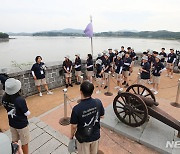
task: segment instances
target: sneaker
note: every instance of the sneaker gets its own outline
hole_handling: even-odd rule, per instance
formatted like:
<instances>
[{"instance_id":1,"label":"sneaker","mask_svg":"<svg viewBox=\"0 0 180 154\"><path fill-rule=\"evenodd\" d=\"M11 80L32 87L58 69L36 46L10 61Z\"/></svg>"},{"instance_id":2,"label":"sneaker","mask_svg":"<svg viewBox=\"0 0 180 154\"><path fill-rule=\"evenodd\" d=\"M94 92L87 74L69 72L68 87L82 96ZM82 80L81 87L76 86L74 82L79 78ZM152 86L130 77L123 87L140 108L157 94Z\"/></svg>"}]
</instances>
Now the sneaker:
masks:
<instances>
[{"instance_id":1,"label":"sneaker","mask_svg":"<svg viewBox=\"0 0 180 154\"><path fill-rule=\"evenodd\" d=\"M95 92L97 93L95 94L100 94L102 92L99 90Z\"/></svg>"},{"instance_id":2,"label":"sneaker","mask_svg":"<svg viewBox=\"0 0 180 154\"><path fill-rule=\"evenodd\" d=\"M66 84L66 88L68 88L68 84Z\"/></svg>"},{"instance_id":3,"label":"sneaker","mask_svg":"<svg viewBox=\"0 0 180 154\"><path fill-rule=\"evenodd\" d=\"M142 95L143 96L147 95L147 92L145 90Z\"/></svg>"},{"instance_id":4,"label":"sneaker","mask_svg":"<svg viewBox=\"0 0 180 154\"><path fill-rule=\"evenodd\" d=\"M171 75L170 78L171 79L174 77Z\"/></svg>"},{"instance_id":5,"label":"sneaker","mask_svg":"<svg viewBox=\"0 0 180 154\"><path fill-rule=\"evenodd\" d=\"M126 83L125 80L122 84L123 85L127 84Z\"/></svg>"},{"instance_id":6,"label":"sneaker","mask_svg":"<svg viewBox=\"0 0 180 154\"><path fill-rule=\"evenodd\" d=\"M82 82L78 82L77 85L80 85L81 83Z\"/></svg>"},{"instance_id":7,"label":"sneaker","mask_svg":"<svg viewBox=\"0 0 180 154\"><path fill-rule=\"evenodd\" d=\"M148 84L152 84L152 81L148 80Z\"/></svg>"},{"instance_id":8,"label":"sneaker","mask_svg":"<svg viewBox=\"0 0 180 154\"><path fill-rule=\"evenodd\" d=\"M121 87L117 86L115 87L113 88L115 89L119 89Z\"/></svg>"},{"instance_id":9,"label":"sneaker","mask_svg":"<svg viewBox=\"0 0 180 154\"><path fill-rule=\"evenodd\" d=\"M71 85L70 83L69 86L73 87L72 83Z\"/></svg>"},{"instance_id":10,"label":"sneaker","mask_svg":"<svg viewBox=\"0 0 180 154\"><path fill-rule=\"evenodd\" d=\"M47 92L48 95L52 95L54 93L50 91Z\"/></svg>"},{"instance_id":11,"label":"sneaker","mask_svg":"<svg viewBox=\"0 0 180 154\"><path fill-rule=\"evenodd\" d=\"M158 94L158 91L156 91L155 90L154 95Z\"/></svg>"},{"instance_id":12,"label":"sneaker","mask_svg":"<svg viewBox=\"0 0 180 154\"><path fill-rule=\"evenodd\" d=\"M164 76L169 77L169 75L167 74Z\"/></svg>"},{"instance_id":13,"label":"sneaker","mask_svg":"<svg viewBox=\"0 0 180 154\"><path fill-rule=\"evenodd\" d=\"M42 93L40 91L39 96L42 97Z\"/></svg>"},{"instance_id":14,"label":"sneaker","mask_svg":"<svg viewBox=\"0 0 180 154\"><path fill-rule=\"evenodd\" d=\"M149 90L154 91L156 91L152 88Z\"/></svg>"},{"instance_id":15,"label":"sneaker","mask_svg":"<svg viewBox=\"0 0 180 154\"><path fill-rule=\"evenodd\" d=\"M119 88L119 91L123 91L123 88Z\"/></svg>"},{"instance_id":16,"label":"sneaker","mask_svg":"<svg viewBox=\"0 0 180 154\"><path fill-rule=\"evenodd\" d=\"M105 86L104 89L105 89L109 86Z\"/></svg>"}]
</instances>

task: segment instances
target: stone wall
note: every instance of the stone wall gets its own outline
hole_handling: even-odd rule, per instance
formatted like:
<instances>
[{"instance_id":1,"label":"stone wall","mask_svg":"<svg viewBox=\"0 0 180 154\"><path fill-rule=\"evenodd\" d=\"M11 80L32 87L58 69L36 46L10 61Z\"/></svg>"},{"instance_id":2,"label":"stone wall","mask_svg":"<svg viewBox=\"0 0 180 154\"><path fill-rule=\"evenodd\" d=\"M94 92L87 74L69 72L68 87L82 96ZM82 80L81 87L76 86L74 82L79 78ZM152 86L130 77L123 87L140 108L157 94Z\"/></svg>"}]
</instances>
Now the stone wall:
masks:
<instances>
[{"instance_id":1,"label":"stone wall","mask_svg":"<svg viewBox=\"0 0 180 154\"><path fill-rule=\"evenodd\" d=\"M30 96L38 93L37 89L36 89L33 77L30 70L25 70L27 71L21 71L14 73L8 73L9 76L17 79L21 81L22 85L22 93L24 97ZM65 85L65 81L63 68L62 65L55 65L53 66L49 66L46 71L46 77L49 89L52 89L63 86ZM85 79L86 79L86 75L85 74L86 70L85 66L85 62L86 61L82 60L82 74L84 78ZM0 100L1 100L3 93L2 86L0 83ZM75 82L75 78L74 71L75 71L73 68L73 75L72 82ZM139 60L135 62L135 65L137 65L139 64ZM44 87L42 90L44 91Z\"/></svg>"}]
</instances>

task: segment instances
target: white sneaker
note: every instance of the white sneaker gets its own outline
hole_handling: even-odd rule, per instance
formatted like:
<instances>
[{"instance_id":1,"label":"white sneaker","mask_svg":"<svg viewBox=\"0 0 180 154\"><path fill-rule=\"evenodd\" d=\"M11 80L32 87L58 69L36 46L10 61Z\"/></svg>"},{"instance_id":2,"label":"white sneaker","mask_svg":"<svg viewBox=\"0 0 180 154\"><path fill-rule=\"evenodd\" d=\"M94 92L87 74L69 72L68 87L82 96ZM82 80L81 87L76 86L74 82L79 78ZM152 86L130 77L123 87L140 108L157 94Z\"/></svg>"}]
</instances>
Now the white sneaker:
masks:
<instances>
[{"instance_id":1,"label":"white sneaker","mask_svg":"<svg viewBox=\"0 0 180 154\"><path fill-rule=\"evenodd\" d=\"M154 91L154 95L158 94L158 91Z\"/></svg>"},{"instance_id":2,"label":"white sneaker","mask_svg":"<svg viewBox=\"0 0 180 154\"><path fill-rule=\"evenodd\" d=\"M119 91L123 91L123 88L119 88Z\"/></svg>"},{"instance_id":3,"label":"white sneaker","mask_svg":"<svg viewBox=\"0 0 180 154\"><path fill-rule=\"evenodd\" d=\"M48 95L52 95L54 93L50 91L47 92Z\"/></svg>"},{"instance_id":4,"label":"white sneaker","mask_svg":"<svg viewBox=\"0 0 180 154\"><path fill-rule=\"evenodd\" d=\"M171 79L174 77L171 75L170 78Z\"/></svg>"},{"instance_id":5,"label":"white sneaker","mask_svg":"<svg viewBox=\"0 0 180 154\"><path fill-rule=\"evenodd\" d=\"M147 93L145 90L142 95L145 96Z\"/></svg>"},{"instance_id":6,"label":"white sneaker","mask_svg":"<svg viewBox=\"0 0 180 154\"><path fill-rule=\"evenodd\" d=\"M152 88L149 90L154 91L156 91Z\"/></svg>"},{"instance_id":7,"label":"white sneaker","mask_svg":"<svg viewBox=\"0 0 180 154\"><path fill-rule=\"evenodd\" d=\"M148 80L148 84L152 84L152 81Z\"/></svg>"},{"instance_id":8,"label":"white sneaker","mask_svg":"<svg viewBox=\"0 0 180 154\"><path fill-rule=\"evenodd\" d=\"M121 87L117 86L115 87L113 88L115 89L119 89Z\"/></svg>"},{"instance_id":9,"label":"white sneaker","mask_svg":"<svg viewBox=\"0 0 180 154\"><path fill-rule=\"evenodd\" d=\"M40 91L39 96L42 97L42 93Z\"/></svg>"},{"instance_id":10,"label":"white sneaker","mask_svg":"<svg viewBox=\"0 0 180 154\"><path fill-rule=\"evenodd\" d=\"M167 74L164 76L169 77L169 75Z\"/></svg>"},{"instance_id":11,"label":"white sneaker","mask_svg":"<svg viewBox=\"0 0 180 154\"><path fill-rule=\"evenodd\" d=\"M96 94L100 94L102 92L98 90L97 92L96 90Z\"/></svg>"}]
</instances>

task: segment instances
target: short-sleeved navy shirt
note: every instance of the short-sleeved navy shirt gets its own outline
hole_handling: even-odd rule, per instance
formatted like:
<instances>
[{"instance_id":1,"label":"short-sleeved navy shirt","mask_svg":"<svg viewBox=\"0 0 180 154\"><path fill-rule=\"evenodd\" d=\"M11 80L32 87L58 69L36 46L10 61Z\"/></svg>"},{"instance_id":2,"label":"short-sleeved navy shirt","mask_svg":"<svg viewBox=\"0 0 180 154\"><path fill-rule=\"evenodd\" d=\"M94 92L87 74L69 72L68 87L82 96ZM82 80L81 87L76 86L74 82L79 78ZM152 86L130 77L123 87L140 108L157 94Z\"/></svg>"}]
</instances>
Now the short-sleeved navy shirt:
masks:
<instances>
[{"instance_id":1,"label":"short-sleeved navy shirt","mask_svg":"<svg viewBox=\"0 0 180 154\"><path fill-rule=\"evenodd\" d=\"M44 79L45 77L45 71L43 66L46 65L42 62L38 63L36 63L32 66L31 71L34 71L35 75L37 79Z\"/></svg>"},{"instance_id":2,"label":"short-sleeved navy shirt","mask_svg":"<svg viewBox=\"0 0 180 154\"><path fill-rule=\"evenodd\" d=\"M165 62L165 57L166 59L167 55L165 52L160 52L159 56L160 55L164 56L161 58L161 62Z\"/></svg>"},{"instance_id":3,"label":"short-sleeved navy shirt","mask_svg":"<svg viewBox=\"0 0 180 154\"><path fill-rule=\"evenodd\" d=\"M104 67L104 68L108 67L104 72L108 73L110 69L110 60L108 59L104 59L103 63Z\"/></svg>"},{"instance_id":4,"label":"short-sleeved navy shirt","mask_svg":"<svg viewBox=\"0 0 180 154\"><path fill-rule=\"evenodd\" d=\"M146 70L148 72L142 71L141 75L141 79L150 79L150 66L149 62L148 62L144 63L144 65L142 67L142 69Z\"/></svg>"},{"instance_id":5,"label":"short-sleeved navy shirt","mask_svg":"<svg viewBox=\"0 0 180 154\"><path fill-rule=\"evenodd\" d=\"M75 61L75 66L81 65L81 59L80 58L76 58ZM81 71L81 66L78 67L74 69L77 71Z\"/></svg>"},{"instance_id":6,"label":"short-sleeved navy shirt","mask_svg":"<svg viewBox=\"0 0 180 154\"><path fill-rule=\"evenodd\" d=\"M20 96L16 97L12 96L7 96L9 95L5 94L2 99L2 103L6 110L7 110L9 122L9 125L14 128L19 129L25 128L28 124L27 116L24 115L28 110L25 99Z\"/></svg>"},{"instance_id":7,"label":"short-sleeved navy shirt","mask_svg":"<svg viewBox=\"0 0 180 154\"><path fill-rule=\"evenodd\" d=\"M133 52L130 52L130 57L132 60L133 62L135 59L136 54L133 50Z\"/></svg>"},{"instance_id":8,"label":"short-sleeved navy shirt","mask_svg":"<svg viewBox=\"0 0 180 154\"><path fill-rule=\"evenodd\" d=\"M164 67L164 65L160 62L157 63L156 61L153 65L152 74L155 76L160 76L160 69L161 71Z\"/></svg>"},{"instance_id":9,"label":"short-sleeved navy shirt","mask_svg":"<svg viewBox=\"0 0 180 154\"><path fill-rule=\"evenodd\" d=\"M176 58L176 54L174 53L170 53L168 54L168 58L167 62L169 63L173 63L174 59Z\"/></svg>"},{"instance_id":10,"label":"short-sleeved navy shirt","mask_svg":"<svg viewBox=\"0 0 180 154\"><path fill-rule=\"evenodd\" d=\"M88 58L86 62L87 66L91 66L92 64L92 67L87 68L87 71L93 71L93 60Z\"/></svg>"},{"instance_id":11,"label":"short-sleeved navy shirt","mask_svg":"<svg viewBox=\"0 0 180 154\"><path fill-rule=\"evenodd\" d=\"M87 138L85 142L90 142L98 140L100 137L100 117L104 115L104 108L101 101L99 99L87 98L89 99L81 100L81 102L79 104L74 107L71 114L71 118L70 123L73 124L77 124L77 131L81 132L80 131L81 129L86 126L93 125L93 135L92 133L91 137ZM98 108L97 106L98 104Z\"/></svg>"},{"instance_id":12,"label":"short-sleeved navy shirt","mask_svg":"<svg viewBox=\"0 0 180 154\"><path fill-rule=\"evenodd\" d=\"M110 56L109 57L110 63L114 62L113 61L113 59L115 55L113 52L109 53Z\"/></svg>"},{"instance_id":13,"label":"short-sleeved navy shirt","mask_svg":"<svg viewBox=\"0 0 180 154\"><path fill-rule=\"evenodd\" d=\"M118 58L115 62L115 71L116 73L120 73L120 69L123 67L123 63L124 64L122 59L118 60Z\"/></svg>"},{"instance_id":14,"label":"short-sleeved navy shirt","mask_svg":"<svg viewBox=\"0 0 180 154\"><path fill-rule=\"evenodd\" d=\"M129 71L130 66L132 61L130 57L126 58L124 58L124 60L123 71ZM128 65L127 66L127 64L128 64Z\"/></svg>"},{"instance_id":15,"label":"short-sleeved navy shirt","mask_svg":"<svg viewBox=\"0 0 180 154\"><path fill-rule=\"evenodd\" d=\"M72 61L71 60L67 60L66 62L66 59L63 63L63 67L65 74L67 69L67 71L71 71L70 70L72 66ZM66 70L64 68L65 66Z\"/></svg>"}]
</instances>

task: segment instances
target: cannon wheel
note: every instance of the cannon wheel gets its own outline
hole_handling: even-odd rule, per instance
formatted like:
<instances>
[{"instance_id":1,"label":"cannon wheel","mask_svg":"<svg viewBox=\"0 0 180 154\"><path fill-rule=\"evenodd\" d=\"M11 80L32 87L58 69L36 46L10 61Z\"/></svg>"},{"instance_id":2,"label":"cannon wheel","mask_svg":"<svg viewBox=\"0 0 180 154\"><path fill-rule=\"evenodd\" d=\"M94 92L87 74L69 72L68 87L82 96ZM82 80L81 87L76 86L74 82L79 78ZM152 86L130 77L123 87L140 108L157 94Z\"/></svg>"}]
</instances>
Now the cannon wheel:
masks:
<instances>
[{"instance_id":1,"label":"cannon wheel","mask_svg":"<svg viewBox=\"0 0 180 154\"><path fill-rule=\"evenodd\" d=\"M147 107L144 102L140 97L128 92L123 93L119 94L115 97L115 98L113 102L113 108L115 113L119 120L128 125L132 127L137 127L143 124L147 119L148 115L148 111Z\"/></svg>"},{"instance_id":2,"label":"cannon wheel","mask_svg":"<svg viewBox=\"0 0 180 154\"><path fill-rule=\"evenodd\" d=\"M154 102L156 102L155 96L154 95L151 90L144 86L140 84L134 84L130 86L129 86L126 91L127 92L128 92L138 95L144 96L144 97L153 99Z\"/></svg>"}]
</instances>

